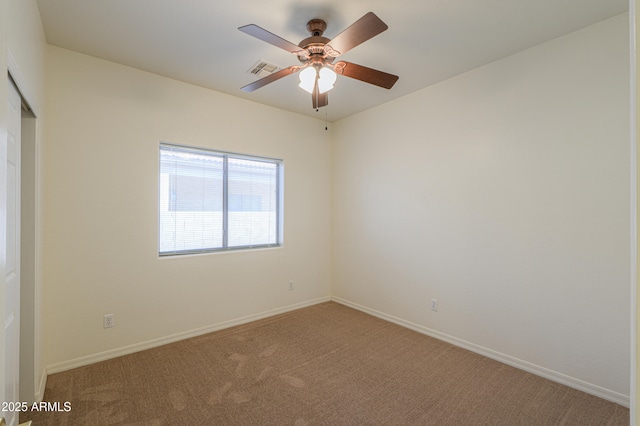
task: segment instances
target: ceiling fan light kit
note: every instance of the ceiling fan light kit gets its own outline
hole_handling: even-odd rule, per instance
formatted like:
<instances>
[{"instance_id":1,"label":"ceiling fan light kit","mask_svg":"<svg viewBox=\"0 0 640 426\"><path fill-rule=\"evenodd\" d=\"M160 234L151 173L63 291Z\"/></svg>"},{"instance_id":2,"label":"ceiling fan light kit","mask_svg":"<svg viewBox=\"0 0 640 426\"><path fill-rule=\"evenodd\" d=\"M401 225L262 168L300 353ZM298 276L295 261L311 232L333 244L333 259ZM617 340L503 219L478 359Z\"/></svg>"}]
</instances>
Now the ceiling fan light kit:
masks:
<instances>
[{"instance_id":1,"label":"ceiling fan light kit","mask_svg":"<svg viewBox=\"0 0 640 426\"><path fill-rule=\"evenodd\" d=\"M310 20L307 24L307 29L311 35L296 45L253 24L237 28L243 32L296 55L303 65L291 66L278 71L268 76L242 87L242 91L251 92L291 74L300 72L300 87L311 94L313 108L319 108L328 105L328 97L327 92L333 88L338 74L388 89L392 88L399 76L345 61L334 62L337 57L386 30L388 26L373 13L369 12L334 38L330 39L322 36L326 28L326 22L319 19Z\"/></svg>"},{"instance_id":2,"label":"ceiling fan light kit","mask_svg":"<svg viewBox=\"0 0 640 426\"><path fill-rule=\"evenodd\" d=\"M314 67L307 67L302 70L299 75L300 79L299 87L312 94L317 83L317 89L319 94L323 94L332 89L337 77L336 73L328 67L322 67L319 71Z\"/></svg>"}]
</instances>

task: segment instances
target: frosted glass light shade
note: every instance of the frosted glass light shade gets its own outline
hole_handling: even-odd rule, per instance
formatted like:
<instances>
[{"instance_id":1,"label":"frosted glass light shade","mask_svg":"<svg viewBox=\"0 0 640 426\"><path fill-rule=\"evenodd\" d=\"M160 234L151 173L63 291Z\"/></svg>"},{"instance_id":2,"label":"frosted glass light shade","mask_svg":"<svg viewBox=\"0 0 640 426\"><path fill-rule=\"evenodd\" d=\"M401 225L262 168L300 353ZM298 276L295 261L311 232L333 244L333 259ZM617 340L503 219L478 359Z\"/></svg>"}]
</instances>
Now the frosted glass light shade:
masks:
<instances>
[{"instance_id":1,"label":"frosted glass light shade","mask_svg":"<svg viewBox=\"0 0 640 426\"><path fill-rule=\"evenodd\" d=\"M323 67L319 72L319 76L318 85L319 93L324 93L332 89L337 77L335 72L329 68Z\"/></svg>"},{"instance_id":2,"label":"frosted glass light shade","mask_svg":"<svg viewBox=\"0 0 640 426\"><path fill-rule=\"evenodd\" d=\"M313 91L317 74L315 68L311 67L307 67L301 71L299 75L300 81L299 87L310 93L313 93Z\"/></svg>"}]
</instances>

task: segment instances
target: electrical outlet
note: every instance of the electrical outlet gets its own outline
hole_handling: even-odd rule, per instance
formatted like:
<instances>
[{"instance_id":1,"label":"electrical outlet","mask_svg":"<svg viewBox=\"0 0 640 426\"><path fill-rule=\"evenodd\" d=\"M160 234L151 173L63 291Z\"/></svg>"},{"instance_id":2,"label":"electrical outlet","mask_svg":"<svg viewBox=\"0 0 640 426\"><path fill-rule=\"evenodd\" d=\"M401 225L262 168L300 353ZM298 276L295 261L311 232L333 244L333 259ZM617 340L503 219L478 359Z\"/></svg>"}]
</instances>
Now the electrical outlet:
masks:
<instances>
[{"instance_id":1,"label":"electrical outlet","mask_svg":"<svg viewBox=\"0 0 640 426\"><path fill-rule=\"evenodd\" d=\"M431 300L431 310L434 311L438 311L438 300L433 298Z\"/></svg>"},{"instance_id":2,"label":"electrical outlet","mask_svg":"<svg viewBox=\"0 0 640 426\"><path fill-rule=\"evenodd\" d=\"M294 289L294 283L293 281L289 281L289 291L295 290Z\"/></svg>"},{"instance_id":3,"label":"electrical outlet","mask_svg":"<svg viewBox=\"0 0 640 426\"><path fill-rule=\"evenodd\" d=\"M103 316L103 328L109 328L114 327L115 323L115 319L114 314L107 314Z\"/></svg>"}]
</instances>

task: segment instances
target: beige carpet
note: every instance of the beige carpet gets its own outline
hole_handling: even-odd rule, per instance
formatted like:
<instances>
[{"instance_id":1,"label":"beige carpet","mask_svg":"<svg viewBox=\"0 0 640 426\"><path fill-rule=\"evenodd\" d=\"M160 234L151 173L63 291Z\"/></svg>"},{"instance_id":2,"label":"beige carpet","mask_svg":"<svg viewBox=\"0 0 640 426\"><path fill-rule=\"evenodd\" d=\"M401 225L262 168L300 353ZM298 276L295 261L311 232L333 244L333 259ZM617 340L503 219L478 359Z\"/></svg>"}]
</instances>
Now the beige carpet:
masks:
<instances>
[{"instance_id":1,"label":"beige carpet","mask_svg":"<svg viewBox=\"0 0 640 426\"><path fill-rule=\"evenodd\" d=\"M426 425L629 425L629 409L530 374L338 304L329 302L236 327L50 376L46 385L45 401L71 402L72 410L67 413L27 413L20 420L33 419L35 425Z\"/></svg>"}]
</instances>

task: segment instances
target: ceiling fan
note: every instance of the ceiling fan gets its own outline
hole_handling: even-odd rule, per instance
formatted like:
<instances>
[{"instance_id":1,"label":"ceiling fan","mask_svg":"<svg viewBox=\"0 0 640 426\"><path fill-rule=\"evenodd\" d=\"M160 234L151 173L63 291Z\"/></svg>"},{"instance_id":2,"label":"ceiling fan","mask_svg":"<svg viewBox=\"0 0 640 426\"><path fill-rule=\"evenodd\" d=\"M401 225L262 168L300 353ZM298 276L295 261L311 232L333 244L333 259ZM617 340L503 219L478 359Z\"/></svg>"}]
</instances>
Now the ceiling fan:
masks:
<instances>
[{"instance_id":1,"label":"ceiling fan","mask_svg":"<svg viewBox=\"0 0 640 426\"><path fill-rule=\"evenodd\" d=\"M296 45L254 24L238 27L240 31L285 50L296 55L302 64L285 68L245 86L240 90L251 92L282 78L300 71L300 87L312 94L312 104L315 109L328 105L328 91L332 88L338 74L388 89L392 87L399 77L388 73L345 61L334 62L336 58L386 30L388 26L373 13L369 12L332 39L321 36L326 28L326 22L320 19L312 19L307 24L307 29L311 35Z\"/></svg>"}]
</instances>

